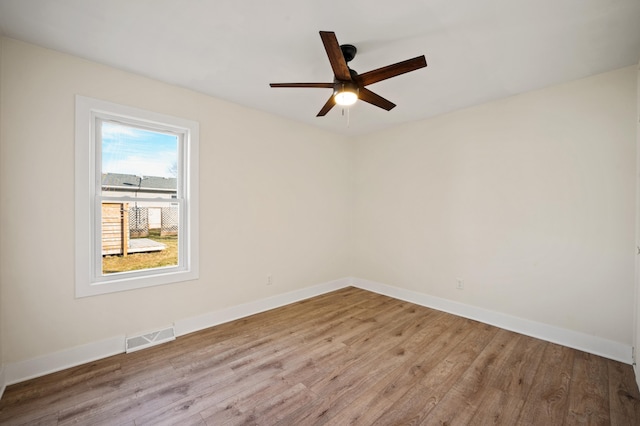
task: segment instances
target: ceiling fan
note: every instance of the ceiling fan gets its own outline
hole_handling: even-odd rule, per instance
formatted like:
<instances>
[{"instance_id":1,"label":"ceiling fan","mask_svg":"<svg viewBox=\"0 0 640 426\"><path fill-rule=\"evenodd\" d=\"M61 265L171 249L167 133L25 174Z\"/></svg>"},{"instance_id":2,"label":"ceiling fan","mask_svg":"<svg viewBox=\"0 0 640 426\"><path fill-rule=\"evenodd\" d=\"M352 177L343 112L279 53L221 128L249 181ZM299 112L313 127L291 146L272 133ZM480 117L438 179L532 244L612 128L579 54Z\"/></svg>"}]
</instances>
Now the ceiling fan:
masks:
<instances>
[{"instance_id":1,"label":"ceiling fan","mask_svg":"<svg viewBox=\"0 0 640 426\"><path fill-rule=\"evenodd\" d=\"M330 83L271 83L269 87L304 88L333 88L333 93L317 115L318 117L326 115L336 104L344 106L352 105L359 99L388 111L395 107L395 104L364 87L371 84L428 66L424 55L383 67L361 74L349 68L347 64L355 57L357 50L355 46L349 44L339 45L334 32L320 31L320 35L331 65L334 75L334 81Z\"/></svg>"}]
</instances>

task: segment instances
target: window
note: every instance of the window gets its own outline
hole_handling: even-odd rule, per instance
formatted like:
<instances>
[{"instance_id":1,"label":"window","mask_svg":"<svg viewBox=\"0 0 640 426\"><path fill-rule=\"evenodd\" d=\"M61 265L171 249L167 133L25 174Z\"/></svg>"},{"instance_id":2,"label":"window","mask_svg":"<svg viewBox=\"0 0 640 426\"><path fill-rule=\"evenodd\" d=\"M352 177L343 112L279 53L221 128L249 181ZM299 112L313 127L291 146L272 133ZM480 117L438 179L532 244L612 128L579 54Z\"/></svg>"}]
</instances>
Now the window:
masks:
<instances>
[{"instance_id":1,"label":"window","mask_svg":"<svg viewBox=\"0 0 640 426\"><path fill-rule=\"evenodd\" d=\"M86 97L76 96L75 185L76 261L76 298L195 279L198 275L198 123Z\"/></svg>"}]
</instances>

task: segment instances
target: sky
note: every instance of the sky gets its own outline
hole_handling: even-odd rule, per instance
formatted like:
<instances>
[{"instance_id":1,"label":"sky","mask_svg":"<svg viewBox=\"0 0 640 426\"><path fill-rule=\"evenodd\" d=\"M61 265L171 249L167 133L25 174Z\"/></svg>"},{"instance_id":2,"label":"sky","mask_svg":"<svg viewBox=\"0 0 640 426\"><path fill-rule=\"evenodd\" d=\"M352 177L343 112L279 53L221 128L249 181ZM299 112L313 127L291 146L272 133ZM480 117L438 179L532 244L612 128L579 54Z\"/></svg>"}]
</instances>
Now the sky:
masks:
<instances>
[{"instance_id":1,"label":"sky","mask_svg":"<svg viewBox=\"0 0 640 426\"><path fill-rule=\"evenodd\" d=\"M159 133L109 122L102 122L102 173L120 173L141 176L176 177L178 153L178 139L175 135Z\"/></svg>"}]
</instances>

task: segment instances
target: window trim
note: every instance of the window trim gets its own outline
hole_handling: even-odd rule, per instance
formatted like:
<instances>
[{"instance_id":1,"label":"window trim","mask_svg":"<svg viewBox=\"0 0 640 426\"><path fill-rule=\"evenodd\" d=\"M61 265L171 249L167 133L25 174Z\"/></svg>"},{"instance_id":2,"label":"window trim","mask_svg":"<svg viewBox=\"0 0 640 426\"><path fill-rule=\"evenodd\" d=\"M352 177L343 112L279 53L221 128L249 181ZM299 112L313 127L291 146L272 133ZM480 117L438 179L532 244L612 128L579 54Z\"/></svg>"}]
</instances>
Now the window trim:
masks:
<instances>
[{"instance_id":1,"label":"window trim","mask_svg":"<svg viewBox=\"0 0 640 426\"><path fill-rule=\"evenodd\" d=\"M199 206L198 199L199 191L198 178L199 124L194 121L87 97L76 95L75 134L75 293L77 298L193 280L199 278ZM96 271L101 250L101 232L97 222L97 207L101 200L101 194L96 194L96 190L101 184L101 177L96 165L100 153L97 144L97 131L96 120L105 118L138 126L143 126L162 131L172 131L184 134L178 167L184 169L182 188L184 201L180 203L180 214L184 219L180 232L180 250L178 267L157 268L103 276L101 271Z\"/></svg>"}]
</instances>

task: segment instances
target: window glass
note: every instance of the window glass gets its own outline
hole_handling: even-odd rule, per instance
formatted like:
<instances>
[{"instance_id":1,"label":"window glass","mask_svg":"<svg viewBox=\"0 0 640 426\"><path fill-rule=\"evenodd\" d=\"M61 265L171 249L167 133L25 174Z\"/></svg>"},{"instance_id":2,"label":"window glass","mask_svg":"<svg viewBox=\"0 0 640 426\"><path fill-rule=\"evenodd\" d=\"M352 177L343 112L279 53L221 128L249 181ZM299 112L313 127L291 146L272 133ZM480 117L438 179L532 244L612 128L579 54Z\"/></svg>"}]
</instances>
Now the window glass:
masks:
<instances>
[{"instance_id":1,"label":"window glass","mask_svg":"<svg viewBox=\"0 0 640 426\"><path fill-rule=\"evenodd\" d=\"M100 121L101 153L101 194L103 198L101 206L102 224L102 265L101 270L103 275L116 273L175 266L179 265L180 209L178 199L178 170L180 138L177 134L154 131L110 121Z\"/></svg>"}]
</instances>

